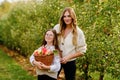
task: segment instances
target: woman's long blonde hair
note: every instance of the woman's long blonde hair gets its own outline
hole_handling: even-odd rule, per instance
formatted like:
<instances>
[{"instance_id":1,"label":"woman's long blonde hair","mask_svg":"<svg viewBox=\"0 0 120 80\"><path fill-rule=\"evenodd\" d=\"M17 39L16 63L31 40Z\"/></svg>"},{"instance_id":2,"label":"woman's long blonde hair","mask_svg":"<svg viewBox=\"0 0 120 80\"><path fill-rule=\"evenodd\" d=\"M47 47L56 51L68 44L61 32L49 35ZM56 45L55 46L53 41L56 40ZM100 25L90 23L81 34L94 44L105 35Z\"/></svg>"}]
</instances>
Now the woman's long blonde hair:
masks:
<instances>
[{"instance_id":1,"label":"woman's long blonde hair","mask_svg":"<svg viewBox=\"0 0 120 80\"><path fill-rule=\"evenodd\" d=\"M76 27L77 25L77 20L76 15L73 9L74 8L68 7L66 7L63 11L60 18L59 22L60 26L60 31L59 35L63 37L64 32L66 27L66 25L63 19L65 12L68 11L69 12L72 19L72 24L71 25L73 29L73 33L72 31L73 35L72 41L74 46L78 45L77 44L77 34L78 36Z\"/></svg>"}]
</instances>

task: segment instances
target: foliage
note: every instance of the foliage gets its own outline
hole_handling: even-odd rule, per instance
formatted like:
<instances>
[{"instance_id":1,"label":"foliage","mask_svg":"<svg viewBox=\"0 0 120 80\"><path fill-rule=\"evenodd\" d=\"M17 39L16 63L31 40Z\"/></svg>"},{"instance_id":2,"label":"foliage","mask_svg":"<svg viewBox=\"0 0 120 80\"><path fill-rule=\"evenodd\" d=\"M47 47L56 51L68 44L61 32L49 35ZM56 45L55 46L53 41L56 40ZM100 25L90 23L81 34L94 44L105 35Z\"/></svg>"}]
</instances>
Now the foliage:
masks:
<instances>
[{"instance_id":1,"label":"foliage","mask_svg":"<svg viewBox=\"0 0 120 80\"><path fill-rule=\"evenodd\" d=\"M55 16L59 16L59 14L58 14L61 8L64 4L56 0L52 1L47 1L45 0L41 2L33 1L31 1L26 4L27 3L21 2L17 3L15 7L12 8L10 12L6 16L7 18L2 17L1 20L2 23L0 24L1 28L1 31L5 31L1 35L3 43L4 44L10 48L19 51L22 55L26 56L30 55L33 51L35 49L39 47L37 46L40 46L42 39L43 36L42 36L46 30L46 29L51 28L56 24L58 23L58 21L59 17L53 17ZM61 6L57 6L60 4L62 4ZM53 5L54 4L56 5ZM46 6L48 7L45 7ZM57 11L54 11L55 10Z\"/></svg>"},{"instance_id":2,"label":"foliage","mask_svg":"<svg viewBox=\"0 0 120 80\"><path fill-rule=\"evenodd\" d=\"M59 18L60 14L64 7L65 7L69 6L74 8L76 13L78 22L78 26L84 31L88 48L87 52L86 52L84 57L80 58L77 59L77 66L81 72L82 70L86 78L90 76L92 72L98 71L100 74L100 78L102 77L103 78L106 73L111 73L112 77L119 78L120 71L119 66L120 68L120 54L119 56L120 48L120 9L119 11L120 5L120 1L116 0L109 0L111 1L105 0L76 0L74 1L70 0L66 1L62 0L44 0L40 2L34 1L33 1L25 3L24 2L18 3L11 10L7 15L1 17L0 30L0 42L5 45L12 49L19 51L22 55L29 56L34 50L40 46L43 36L43 35L46 30L46 29L51 28L56 24L58 23Z\"/></svg>"},{"instance_id":3,"label":"foliage","mask_svg":"<svg viewBox=\"0 0 120 80\"><path fill-rule=\"evenodd\" d=\"M118 68L120 66L119 63L120 56L119 55L120 50L119 46L120 46L119 40L120 40L119 36L120 36L119 18L120 16L118 14L119 12L119 8L118 10L119 5L118 5L120 2L114 1L108 1L110 2L97 3L91 4L87 3L84 5L80 6L82 10L78 10L81 12L81 17L82 17L80 21L79 22L80 25L82 25L82 28L86 30L85 31L88 47L88 50L85 56L86 56L86 63L88 66L90 63L89 70L93 72L97 70L98 71L99 71L101 76L105 76L103 75L107 72L111 72L112 73L114 77L119 77L120 71ZM85 62L83 63L84 65L85 63ZM117 73L117 74L114 73L118 72ZM117 11L118 13L116 13Z\"/></svg>"}]
</instances>

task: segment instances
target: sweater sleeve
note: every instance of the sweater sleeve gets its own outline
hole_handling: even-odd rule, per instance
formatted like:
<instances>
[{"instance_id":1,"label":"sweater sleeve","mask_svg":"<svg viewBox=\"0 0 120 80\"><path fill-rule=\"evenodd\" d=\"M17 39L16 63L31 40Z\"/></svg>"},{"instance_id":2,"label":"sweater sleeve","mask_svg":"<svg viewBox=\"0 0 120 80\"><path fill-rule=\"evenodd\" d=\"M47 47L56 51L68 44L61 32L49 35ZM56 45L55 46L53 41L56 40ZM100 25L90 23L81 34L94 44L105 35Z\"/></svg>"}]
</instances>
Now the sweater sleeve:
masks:
<instances>
[{"instance_id":1,"label":"sweater sleeve","mask_svg":"<svg viewBox=\"0 0 120 80\"><path fill-rule=\"evenodd\" d=\"M58 24L56 25L55 25L53 29L56 30L57 33L61 32L60 31L60 25Z\"/></svg>"},{"instance_id":2,"label":"sweater sleeve","mask_svg":"<svg viewBox=\"0 0 120 80\"><path fill-rule=\"evenodd\" d=\"M31 64L34 66L34 64L32 63L35 59L33 55L34 54L32 54L29 59Z\"/></svg>"},{"instance_id":3,"label":"sweater sleeve","mask_svg":"<svg viewBox=\"0 0 120 80\"><path fill-rule=\"evenodd\" d=\"M86 52L87 48L87 44L86 43L84 34L82 30L78 28L78 44L76 48L76 50L81 52L84 53Z\"/></svg>"},{"instance_id":4,"label":"sweater sleeve","mask_svg":"<svg viewBox=\"0 0 120 80\"><path fill-rule=\"evenodd\" d=\"M54 59L53 63L50 67L50 71L53 72L58 72L59 71L61 66L60 65L60 60L59 56L55 56Z\"/></svg>"}]
</instances>

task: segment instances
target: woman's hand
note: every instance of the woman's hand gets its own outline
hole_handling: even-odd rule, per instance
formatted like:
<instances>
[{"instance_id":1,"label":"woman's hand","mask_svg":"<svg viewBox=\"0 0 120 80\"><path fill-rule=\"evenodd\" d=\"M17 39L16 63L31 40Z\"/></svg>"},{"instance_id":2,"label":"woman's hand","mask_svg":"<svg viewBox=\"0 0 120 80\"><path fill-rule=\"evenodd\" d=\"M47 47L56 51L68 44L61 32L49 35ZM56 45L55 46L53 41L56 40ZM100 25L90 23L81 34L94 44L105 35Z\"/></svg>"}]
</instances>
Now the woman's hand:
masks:
<instances>
[{"instance_id":1,"label":"woman's hand","mask_svg":"<svg viewBox=\"0 0 120 80\"><path fill-rule=\"evenodd\" d=\"M79 57L84 55L84 53L82 53L78 51L79 52L77 52L73 54L68 55L60 59L60 61L62 64L66 64L69 60Z\"/></svg>"},{"instance_id":2,"label":"woman's hand","mask_svg":"<svg viewBox=\"0 0 120 80\"><path fill-rule=\"evenodd\" d=\"M63 64L66 64L68 62L68 58L66 57L62 57L64 58L61 58L60 62Z\"/></svg>"}]
</instances>

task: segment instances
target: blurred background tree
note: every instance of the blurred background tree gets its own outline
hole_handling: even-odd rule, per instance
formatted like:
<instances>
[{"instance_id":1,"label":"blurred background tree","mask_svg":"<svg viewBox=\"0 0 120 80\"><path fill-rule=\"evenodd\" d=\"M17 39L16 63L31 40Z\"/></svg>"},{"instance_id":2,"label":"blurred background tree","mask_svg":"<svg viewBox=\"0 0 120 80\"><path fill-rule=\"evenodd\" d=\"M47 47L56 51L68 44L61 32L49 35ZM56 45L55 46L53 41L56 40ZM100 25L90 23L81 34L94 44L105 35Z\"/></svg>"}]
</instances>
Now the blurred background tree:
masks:
<instances>
[{"instance_id":1,"label":"blurred background tree","mask_svg":"<svg viewBox=\"0 0 120 80\"><path fill-rule=\"evenodd\" d=\"M68 1L62 0L30 0L26 1L21 1L13 3L6 2L6 1L1 4L0 7L0 37L0 44L4 45L13 50L17 51L22 55L26 56L27 58L31 55L34 50L40 46L42 38L44 33L47 29L52 28L57 24L61 13L64 8L69 6L73 8L75 8L74 9L76 13L78 22L78 26L84 31L88 48L87 52L86 52L84 57L80 58L77 59L77 65L79 73L77 79L80 80L92 80L90 79L97 80L103 80L103 79L107 80L109 79L105 77L107 73L109 76L113 78L111 80L115 79L114 78L119 80L120 78L120 68L119 70L120 64L120 54L119 56L120 50L120 4L119 6L120 2L119 0L66 0ZM98 75L96 79L96 74L100 75L99 76Z\"/></svg>"}]
</instances>

